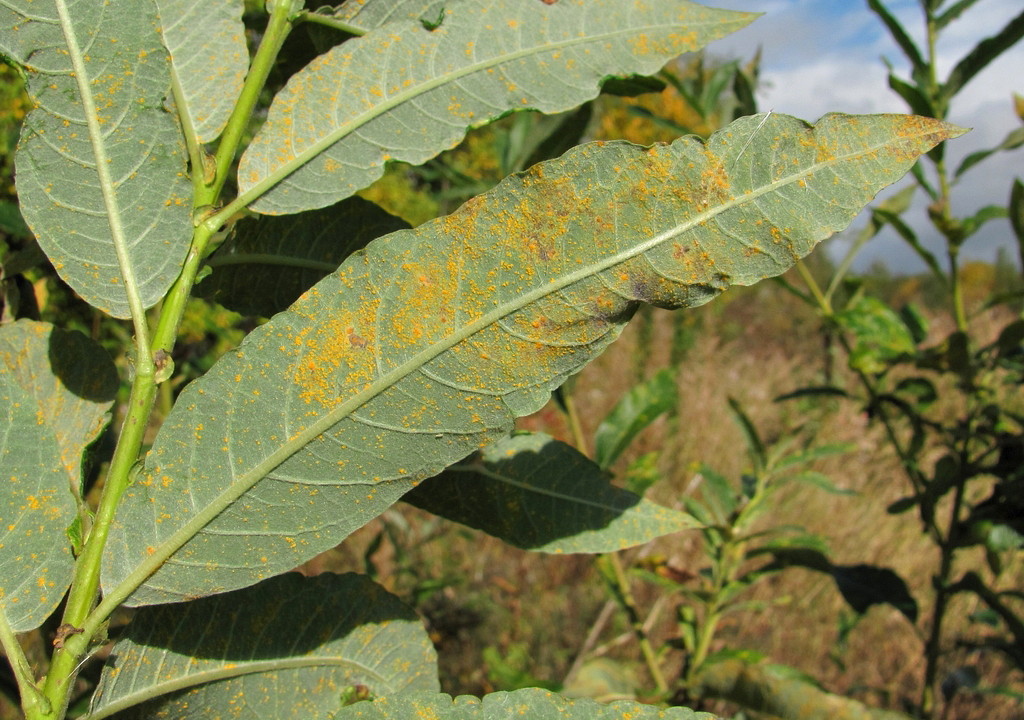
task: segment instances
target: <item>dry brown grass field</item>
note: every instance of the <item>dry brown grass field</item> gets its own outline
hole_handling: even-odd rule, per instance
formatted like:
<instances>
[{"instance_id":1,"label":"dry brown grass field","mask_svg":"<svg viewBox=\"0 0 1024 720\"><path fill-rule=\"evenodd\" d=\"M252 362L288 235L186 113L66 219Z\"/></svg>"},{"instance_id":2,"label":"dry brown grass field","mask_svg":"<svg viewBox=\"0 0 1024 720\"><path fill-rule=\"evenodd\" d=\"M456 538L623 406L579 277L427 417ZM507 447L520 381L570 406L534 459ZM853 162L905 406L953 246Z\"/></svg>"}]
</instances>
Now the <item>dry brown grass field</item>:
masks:
<instances>
[{"instance_id":1,"label":"dry brown grass field","mask_svg":"<svg viewBox=\"0 0 1024 720\"><path fill-rule=\"evenodd\" d=\"M747 468L742 435L728 408L728 397L737 398L767 441L796 436L819 443L851 443L854 450L816 465L840 488L857 491L856 495L834 495L801 484L785 488L762 521L763 526L797 524L826 538L836 564L865 563L893 568L907 581L922 610L916 628L888 604L873 606L841 641L840 620L854 617L827 576L794 567L751 589L749 609L727 615L712 649L750 649L816 678L825 689L855 697L875 706L902 710L919 698L923 663L923 621L930 609L930 577L939 555L922 534L914 513L891 517L885 506L906 494L906 482L880 431L853 402L774 401L779 394L822 381L825 357L816 316L776 285L764 283L756 287L734 291L706 306L681 315L650 309L633 322L611 348L570 384L586 438L633 382L670 363L671 347L682 331L686 346L678 365L679 406L675 419L662 418L636 441L615 469L622 471L638 456L656 451L662 479L647 492L650 498L677 508L687 492L700 492L696 466L705 462L727 477L738 478ZM616 660L598 667L611 684L589 690L614 696L620 671L641 695L652 687L624 618L617 611L603 624L599 619L611 598L590 557L541 555L518 550L480 534L401 505L333 551L310 564L307 571L372 569L384 585L415 603L427 618L441 656L443 688L448 692L477 694L522 684L562 685L583 648L588 656ZM957 648L957 642L980 638L967 617L978 607L963 601L952 610L946 633L947 671L970 659L984 667L983 685L1020 685L1021 678L999 661ZM657 648L673 638L678 596L637 579L632 586ZM699 532L681 532L624 555L653 557L686 575L705 566ZM966 720L1008 720L1021 717L1021 707L1009 698L962 692L942 717ZM554 403L521 424L571 442L572 434ZM664 655L668 680L678 677L683 654L671 649ZM1006 310L978 318L995 332L1010 318ZM937 338L949 330L940 313L933 314L932 331ZM728 718L736 709L720 702L705 707ZM962 564L983 567L983 556L964 552ZM1024 580L1020 561L1008 576ZM844 369L840 359L835 368L841 383Z\"/></svg>"}]
</instances>

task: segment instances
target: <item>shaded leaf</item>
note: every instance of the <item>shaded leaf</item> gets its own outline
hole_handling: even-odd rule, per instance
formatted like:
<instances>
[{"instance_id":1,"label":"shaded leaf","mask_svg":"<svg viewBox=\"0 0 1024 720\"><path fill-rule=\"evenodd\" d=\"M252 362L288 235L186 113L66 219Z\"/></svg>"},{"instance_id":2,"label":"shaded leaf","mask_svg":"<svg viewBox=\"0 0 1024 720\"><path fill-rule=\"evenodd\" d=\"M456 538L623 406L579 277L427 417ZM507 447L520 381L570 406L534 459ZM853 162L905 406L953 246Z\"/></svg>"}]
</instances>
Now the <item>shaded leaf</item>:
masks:
<instances>
[{"instance_id":1,"label":"shaded leaf","mask_svg":"<svg viewBox=\"0 0 1024 720\"><path fill-rule=\"evenodd\" d=\"M18 193L24 217L61 277L92 305L118 318L130 317L126 284L135 284L145 307L155 304L175 280L188 249L191 230L191 186L188 180L182 139L175 118L162 107L170 88L169 60L157 29L158 20L153 0L139 0L129 13L110 3L76 2L72 13L63 2L42 7L28 0L12 0L0 6L0 50L24 65L35 106L25 119L16 156Z\"/></svg>"},{"instance_id":2,"label":"shaded leaf","mask_svg":"<svg viewBox=\"0 0 1024 720\"><path fill-rule=\"evenodd\" d=\"M909 83L890 72L888 79L889 87L901 97L908 105L912 112L925 116L934 116L938 114L934 102L916 86Z\"/></svg>"},{"instance_id":3,"label":"shaded leaf","mask_svg":"<svg viewBox=\"0 0 1024 720\"><path fill-rule=\"evenodd\" d=\"M841 388L834 386L827 385L825 386L811 386L799 389L779 396L774 399L778 402L807 397L824 397L849 398L849 393Z\"/></svg>"},{"instance_id":4,"label":"shaded leaf","mask_svg":"<svg viewBox=\"0 0 1024 720\"><path fill-rule=\"evenodd\" d=\"M176 77L181 86L188 115L199 143L209 143L220 135L241 92L249 62L242 15L244 8L243 0L219 0L211 2L196 2L192 0L155 0L160 13L161 29L166 46L170 53Z\"/></svg>"},{"instance_id":5,"label":"shaded leaf","mask_svg":"<svg viewBox=\"0 0 1024 720\"><path fill-rule=\"evenodd\" d=\"M699 525L686 514L665 508L612 485L599 466L570 446L541 433L507 437L482 450L478 457L454 466L411 491L403 499L427 511L483 531L520 548L552 553L606 553L638 545L668 534Z\"/></svg>"},{"instance_id":6,"label":"shaded leaf","mask_svg":"<svg viewBox=\"0 0 1024 720\"><path fill-rule=\"evenodd\" d=\"M902 175L920 152L959 130L933 120L900 116L825 116L814 129L789 116L739 119L705 143L694 136L646 149L626 143L589 144L504 181L492 191L465 204L454 214L372 242L271 321L252 332L240 346L184 390L158 433L140 476L125 493L106 550L103 585L108 596L123 593L145 580L130 604L164 602L241 587L294 567L368 522L420 481L509 432L515 417L537 411L557 387L605 348L643 301L675 309L705 304L730 284L749 284L784 271L822 239L848 223L879 188Z\"/></svg>"},{"instance_id":7,"label":"shaded leaf","mask_svg":"<svg viewBox=\"0 0 1024 720\"><path fill-rule=\"evenodd\" d=\"M648 380L630 389L620 400L598 427L595 434L595 460L601 468L607 469L616 461L637 435L662 415L674 409L679 401L674 372L666 368L656 374Z\"/></svg>"},{"instance_id":8,"label":"shaded leaf","mask_svg":"<svg viewBox=\"0 0 1024 720\"><path fill-rule=\"evenodd\" d=\"M849 606L857 612L863 614L872 606L878 604L889 604L900 612L912 623L916 622L918 611L917 604L903 579L891 569L862 564L854 565L837 565L832 563L824 552L810 544L806 546L786 547L773 546L765 549L776 559L762 570L771 570L789 567L801 567L830 575Z\"/></svg>"},{"instance_id":9,"label":"shaded leaf","mask_svg":"<svg viewBox=\"0 0 1024 720\"><path fill-rule=\"evenodd\" d=\"M418 164L457 144L468 130L515 110L535 109L547 113L563 112L597 96L605 76L630 73L651 74L672 58L746 25L754 15L708 9L685 1L627 6L616 0L564 1L550 6L540 2L463 0L445 8L446 16L438 29L427 31L418 20L396 22L330 50L294 76L274 99L266 122L242 158L238 173L241 194L270 189L250 206L264 214L292 213L327 205L347 197L380 177L386 161L395 160Z\"/></svg>"},{"instance_id":10,"label":"shaded leaf","mask_svg":"<svg viewBox=\"0 0 1024 720\"><path fill-rule=\"evenodd\" d=\"M928 407L938 399L938 393L933 383L926 378L920 377L908 377L899 381L895 389L896 393L907 398L913 405L922 410Z\"/></svg>"},{"instance_id":11,"label":"shaded leaf","mask_svg":"<svg viewBox=\"0 0 1024 720\"><path fill-rule=\"evenodd\" d=\"M1010 223L1017 241L1020 261L1024 264L1024 182L1019 178L1016 177L1011 187L1008 209Z\"/></svg>"},{"instance_id":12,"label":"shaded leaf","mask_svg":"<svg viewBox=\"0 0 1024 720\"><path fill-rule=\"evenodd\" d=\"M352 197L330 207L292 217L258 217L239 221L234 232L207 261L213 272L197 285L195 293L243 314L270 316L283 310L314 284L338 267L345 258L375 238L410 226L405 221L392 215L370 202L358 197Z\"/></svg>"},{"instance_id":13,"label":"shaded leaf","mask_svg":"<svg viewBox=\"0 0 1024 720\"><path fill-rule=\"evenodd\" d=\"M570 699L545 690L530 688L507 692L498 692L485 695L482 699L469 695L453 698L445 694L412 693L356 704L343 709L335 716L335 720L407 720L414 717L431 718L443 718L447 720L519 720L524 717L533 720L713 720L713 716L707 713L698 713L682 707L663 708L632 702L618 702L606 705L585 698Z\"/></svg>"},{"instance_id":14,"label":"shaded leaf","mask_svg":"<svg viewBox=\"0 0 1024 720\"><path fill-rule=\"evenodd\" d=\"M3 491L0 500L0 607L15 632L27 631L39 626L59 603L71 580L73 559L66 530L77 517L74 494L80 486L82 453L105 426L118 383L112 361L100 347L80 333L57 330L45 323L21 320L0 329L0 471Z\"/></svg>"},{"instance_id":15,"label":"shaded leaf","mask_svg":"<svg viewBox=\"0 0 1024 720\"><path fill-rule=\"evenodd\" d=\"M417 613L364 576L324 574L308 578L292 572L244 590L192 602L145 609L135 615L121 639L113 646L88 716L94 720L118 713L118 719L168 717L181 720L233 714L242 702L253 716L272 718L328 718L341 707L341 692L348 686L365 686L373 695L438 690L435 650Z\"/></svg>"},{"instance_id":16,"label":"shaded leaf","mask_svg":"<svg viewBox=\"0 0 1024 720\"><path fill-rule=\"evenodd\" d=\"M833 566L831 573L839 590L849 605L857 612L863 614L874 604L889 604L901 612L912 623L916 622L918 611L917 605L904 580L891 569L860 564L848 566Z\"/></svg>"}]
</instances>

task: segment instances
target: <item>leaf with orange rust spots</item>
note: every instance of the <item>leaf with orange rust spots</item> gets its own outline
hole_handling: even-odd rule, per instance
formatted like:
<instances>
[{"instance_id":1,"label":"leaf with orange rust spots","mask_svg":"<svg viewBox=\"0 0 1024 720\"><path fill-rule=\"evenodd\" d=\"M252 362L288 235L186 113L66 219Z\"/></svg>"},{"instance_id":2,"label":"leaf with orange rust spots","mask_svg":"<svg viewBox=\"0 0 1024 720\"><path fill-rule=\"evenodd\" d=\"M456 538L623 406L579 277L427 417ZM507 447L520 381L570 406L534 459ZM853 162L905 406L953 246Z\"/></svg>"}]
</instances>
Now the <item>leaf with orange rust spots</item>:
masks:
<instances>
[{"instance_id":1,"label":"leaf with orange rust spots","mask_svg":"<svg viewBox=\"0 0 1024 720\"><path fill-rule=\"evenodd\" d=\"M344 708L334 716L334 720L407 720L411 718L432 718L448 720L508 720L512 718L527 718L531 720L715 720L715 716L681 707L660 707L633 701L617 701L605 704L589 698L570 698L537 688L527 688L509 692L493 692L480 698L467 695L454 698L444 693L430 694L419 692L380 698Z\"/></svg>"},{"instance_id":2,"label":"leaf with orange rust spots","mask_svg":"<svg viewBox=\"0 0 1024 720\"><path fill-rule=\"evenodd\" d=\"M121 720L163 717L181 719L237 716L239 706L258 707L258 716L276 720L328 718L339 708L343 687L360 686L374 696L438 690L437 659L433 645L417 613L363 575L324 573L312 578L290 573L241 591L182 604L140 610L111 651L117 662L106 664L88 716L96 720L113 716Z\"/></svg>"},{"instance_id":3,"label":"leaf with orange rust spots","mask_svg":"<svg viewBox=\"0 0 1024 720\"><path fill-rule=\"evenodd\" d=\"M220 135L241 92L249 62L243 19L244 4L242 0L208 0L201 2L190 0L156 0L160 15L161 30L174 67L176 78L181 87L185 107L199 143L210 143Z\"/></svg>"},{"instance_id":4,"label":"leaf with orange rust spots","mask_svg":"<svg viewBox=\"0 0 1024 720\"><path fill-rule=\"evenodd\" d=\"M82 453L105 425L119 382L112 362L103 349L80 333L57 330L48 324L22 320L0 329L0 406L6 410L0 421L0 536L0 611L15 631L22 632L37 628L58 604L71 581L73 560L67 530L77 516L74 494L80 488Z\"/></svg>"},{"instance_id":5,"label":"leaf with orange rust spots","mask_svg":"<svg viewBox=\"0 0 1024 720\"><path fill-rule=\"evenodd\" d=\"M447 6L440 26L428 31L418 19L393 22L330 50L293 76L274 100L266 122L244 154L237 174L240 193L254 201L250 208L264 214L286 214L326 206L355 193L381 176L387 160L419 164L460 142L466 131L513 111L533 109L550 114L569 110L597 96L603 80L612 75L650 74L681 53L692 51L749 23L757 15L711 9L682 0L669 3L624 3L620 0L565 0L553 6L519 0L460 0Z\"/></svg>"},{"instance_id":6,"label":"leaf with orange rust spots","mask_svg":"<svg viewBox=\"0 0 1024 720\"><path fill-rule=\"evenodd\" d=\"M538 410L557 387L609 345L642 302L675 309L702 305L733 284L746 285L780 274L827 236L847 225L878 190L900 178L921 154L962 130L935 120L904 116L825 116L814 128L790 116L740 118L705 142L693 137L646 149L626 143L592 143L510 178L449 216L375 240L219 361L208 374L186 387L159 432L139 478L126 492L108 543L102 583L107 594L121 595L143 583L127 601L133 605L161 603L243 587L302 563L361 527L422 480L508 433L515 418Z\"/></svg>"},{"instance_id":7,"label":"leaf with orange rust spots","mask_svg":"<svg viewBox=\"0 0 1024 720\"><path fill-rule=\"evenodd\" d=\"M365 32L381 27L389 23L412 19L423 19L433 23L443 14L444 8L462 0L347 0L335 12L333 17Z\"/></svg>"},{"instance_id":8,"label":"leaf with orange rust spots","mask_svg":"<svg viewBox=\"0 0 1024 720\"><path fill-rule=\"evenodd\" d=\"M25 118L15 158L20 210L59 275L90 304L117 318L130 318L130 295L136 296L146 308L156 305L178 276L187 253L192 229L192 189L187 174L184 142L176 120L162 106L171 86L170 62L160 36L155 0L137 0L129 8L111 2L76 2L71 10L66 0L43 2L8 0L0 4L0 51L24 66L34 107Z\"/></svg>"}]
</instances>

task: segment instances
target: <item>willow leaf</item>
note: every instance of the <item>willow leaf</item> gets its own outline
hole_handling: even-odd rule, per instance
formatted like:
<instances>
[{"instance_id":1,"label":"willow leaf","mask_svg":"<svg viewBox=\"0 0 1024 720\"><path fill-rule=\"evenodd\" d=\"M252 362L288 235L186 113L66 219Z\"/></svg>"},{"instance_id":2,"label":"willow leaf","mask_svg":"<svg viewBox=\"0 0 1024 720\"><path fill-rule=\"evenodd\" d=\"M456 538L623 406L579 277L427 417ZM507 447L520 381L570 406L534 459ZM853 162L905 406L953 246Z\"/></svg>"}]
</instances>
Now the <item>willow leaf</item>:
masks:
<instances>
[{"instance_id":1,"label":"willow leaf","mask_svg":"<svg viewBox=\"0 0 1024 720\"><path fill-rule=\"evenodd\" d=\"M365 32L381 27L387 23L411 19L425 19L430 22L434 22L443 15L444 8L462 0L348 0L337 9L333 17Z\"/></svg>"},{"instance_id":2,"label":"willow leaf","mask_svg":"<svg viewBox=\"0 0 1024 720\"><path fill-rule=\"evenodd\" d=\"M508 179L446 217L375 240L219 361L209 373L186 388L164 423L136 483L126 491L107 549L103 587L113 598L144 582L129 602L138 606L238 588L296 566L368 522L415 484L508 432L515 418L541 408L551 391L607 347L642 301L673 309L701 305L732 284L748 285L786 270L823 238L846 226L880 188L897 180L922 152L961 130L935 120L903 116L825 116L814 129L790 116L739 119L705 143L694 137L647 149L625 143L592 143Z\"/></svg>"},{"instance_id":3,"label":"willow leaf","mask_svg":"<svg viewBox=\"0 0 1024 720\"><path fill-rule=\"evenodd\" d=\"M191 231L191 185L187 178L183 141L175 119L162 106L170 90L170 62L158 30L158 17L153 0L138 0L128 12L117 4L95 0L8 0L0 5L0 50L24 66L35 107L25 118L16 157L18 194L23 215L60 276L90 303L115 317L130 317L128 294L133 286L147 308L161 299L178 274L188 248Z\"/></svg>"},{"instance_id":4,"label":"willow leaf","mask_svg":"<svg viewBox=\"0 0 1024 720\"><path fill-rule=\"evenodd\" d=\"M403 499L420 508L487 533L520 548L551 553L605 553L636 546L668 534L697 527L699 523L687 514L658 505L613 485L601 467L574 448L542 433L506 437L486 448L471 461L457 464L411 491Z\"/></svg>"},{"instance_id":5,"label":"willow leaf","mask_svg":"<svg viewBox=\"0 0 1024 720\"><path fill-rule=\"evenodd\" d=\"M363 247L371 240L396 230L409 227L408 223L361 197L351 197L335 205L295 216L245 218L237 224L234 232L206 263L214 271L196 287L196 293L241 313L268 317L283 310L314 284L335 269L354 251Z\"/></svg>"},{"instance_id":6,"label":"willow leaf","mask_svg":"<svg viewBox=\"0 0 1024 720\"><path fill-rule=\"evenodd\" d=\"M417 613L364 576L325 573L309 579L292 572L247 589L193 602L140 610L110 653L116 661L105 665L101 682L92 701L91 720L117 715L118 719L172 717L181 720L237 715L240 703L250 703L250 715L280 720L330 717L341 705L342 688L361 684L373 695L438 691L436 651Z\"/></svg>"},{"instance_id":7,"label":"willow leaf","mask_svg":"<svg viewBox=\"0 0 1024 720\"><path fill-rule=\"evenodd\" d=\"M0 610L15 631L27 631L39 626L58 604L71 581L73 561L67 530L76 518L75 493L80 492L82 453L104 427L119 383L115 369L105 350L82 334L58 330L46 323L21 320L0 328L0 425L0 559Z\"/></svg>"},{"instance_id":8,"label":"willow leaf","mask_svg":"<svg viewBox=\"0 0 1024 720\"><path fill-rule=\"evenodd\" d=\"M201 143L211 142L219 136L225 125L243 86L249 60L242 15L244 8L243 0L207 0L203 2L192 0L156 0L162 25L161 30L172 60L176 79L181 89L185 107L197 140Z\"/></svg>"},{"instance_id":9,"label":"willow leaf","mask_svg":"<svg viewBox=\"0 0 1024 720\"><path fill-rule=\"evenodd\" d=\"M510 692L495 692L480 698L473 696L452 697L443 693L431 694L418 692L356 704L343 709L334 716L334 720L405 720L409 718L435 718L447 720L517 720L524 717L533 720L715 720L713 715L680 707L663 708L626 700L605 705L589 698L568 698L539 688L528 688Z\"/></svg>"},{"instance_id":10,"label":"willow leaf","mask_svg":"<svg viewBox=\"0 0 1024 720\"><path fill-rule=\"evenodd\" d=\"M237 176L242 196L265 192L250 208L265 214L291 213L330 205L380 178L386 161L396 160L419 164L458 143L466 131L515 110L535 109L549 114L568 110L598 95L601 81L609 75L655 72L670 59L744 26L756 15L709 9L683 0L670 3L624 3L619 0L563 0L555 5L519 0L461 0L446 7L442 25L430 31L417 20L394 22L328 51L291 78L272 103L266 123L243 156Z\"/></svg>"}]
</instances>

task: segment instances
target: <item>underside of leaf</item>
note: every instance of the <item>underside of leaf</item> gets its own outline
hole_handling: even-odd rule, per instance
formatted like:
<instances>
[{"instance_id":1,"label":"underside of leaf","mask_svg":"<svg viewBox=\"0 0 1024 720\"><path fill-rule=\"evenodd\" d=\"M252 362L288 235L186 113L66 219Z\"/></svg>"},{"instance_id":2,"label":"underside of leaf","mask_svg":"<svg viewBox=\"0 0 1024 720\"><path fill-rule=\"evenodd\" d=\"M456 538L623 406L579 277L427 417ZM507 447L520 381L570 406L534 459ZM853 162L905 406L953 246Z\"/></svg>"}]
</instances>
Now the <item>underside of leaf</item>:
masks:
<instances>
[{"instance_id":1,"label":"underside of leaf","mask_svg":"<svg viewBox=\"0 0 1024 720\"><path fill-rule=\"evenodd\" d=\"M611 342L641 302L679 309L704 304L731 284L749 284L783 272L831 233L846 226L879 189L901 177L920 154L961 130L935 120L902 116L826 116L814 128L788 115L739 119L705 143L693 137L646 149L625 143L588 144L512 178L447 217L374 241L247 339L183 392L156 439L142 475L126 493L107 549L104 589L146 582L129 600L133 605L165 602L242 587L296 566L362 526L415 484L508 432L515 418L541 408L551 392Z\"/></svg>"},{"instance_id":2,"label":"underside of leaf","mask_svg":"<svg viewBox=\"0 0 1024 720\"><path fill-rule=\"evenodd\" d=\"M116 713L118 719L166 717L182 720L207 718L220 712L233 717L246 706L250 717L303 720L330 717L340 707L343 688L359 684L375 695L438 690L436 651L417 613L364 576L326 573L310 578L291 573L235 593L140 611L114 646L92 704L91 718L98 720Z\"/></svg>"},{"instance_id":3,"label":"underside of leaf","mask_svg":"<svg viewBox=\"0 0 1024 720\"><path fill-rule=\"evenodd\" d=\"M154 0L139 0L129 12L111 3L54 1L47 3L13 0L0 4L0 49L24 65L34 106L25 119L16 156L19 203L24 217L60 276L89 303L115 317L130 317L129 288L147 308L159 301L176 278L188 249L191 230L191 184L187 178L184 145L176 120L162 105L170 90L170 62L160 38Z\"/></svg>"},{"instance_id":4,"label":"underside of leaf","mask_svg":"<svg viewBox=\"0 0 1024 720\"><path fill-rule=\"evenodd\" d=\"M467 131L515 110L535 109L549 114L567 110L597 96L602 81L609 75L656 72L669 60L748 24L756 15L711 9L682 0L669 3L626 3L619 0L563 0L551 6L535 0L495 3L488 0L459 0L446 6L442 24L429 31L418 19L393 22L332 49L292 77L273 102L266 122L244 155L238 171L240 194L270 190L251 205L252 210L268 214L287 214L325 206L347 197L380 177L388 160L419 164L458 143Z\"/></svg>"}]
</instances>

